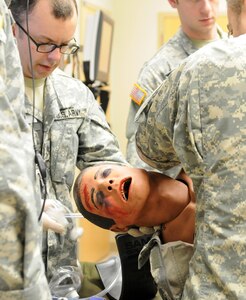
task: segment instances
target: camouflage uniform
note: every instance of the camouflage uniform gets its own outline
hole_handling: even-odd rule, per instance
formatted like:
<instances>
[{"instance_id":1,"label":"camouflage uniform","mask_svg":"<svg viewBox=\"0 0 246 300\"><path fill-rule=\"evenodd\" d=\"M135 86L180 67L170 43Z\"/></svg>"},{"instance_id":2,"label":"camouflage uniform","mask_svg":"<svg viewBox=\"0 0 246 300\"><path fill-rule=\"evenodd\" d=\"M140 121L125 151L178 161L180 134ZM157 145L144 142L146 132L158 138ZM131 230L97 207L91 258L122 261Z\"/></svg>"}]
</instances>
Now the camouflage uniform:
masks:
<instances>
[{"instance_id":1,"label":"camouflage uniform","mask_svg":"<svg viewBox=\"0 0 246 300\"><path fill-rule=\"evenodd\" d=\"M3 0L0 0L0 97L0 202L0 300L29 300L37 299L46 300L51 298L47 282L44 271L44 267L41 256L40 243L41 229L38 223L38 214L40 211L40 201L36 201L34 194L33 186L34 172L33 168L34 162L34 156L30 130L25 122L22 113L24 106L24 85L20 61L17 48L12 35L11 21L9 13Z\"/></svg>"},{"instance_id":2,"label":"camouflage uniform","mask_svg":"<svg viewBox=\"0 0 246 300\"><path fill-rule=\"evenodd\" d=\"M46 164L48 176L47 185L48 193L47 198L60 200L65 206L72 210L72 206L70 193L74 179L76 165L81 170L86 167L105 161L119 163L126 163L120 151L115 137L112 133L105 118L105 115L90 91L81 81L67 75L57 68L46 80L45 84L44 101L44 111L40 112L36 107L35 112L35 137L37 150L41 152ZM44 254L44 258L47 269L47 275L49 280L52 272L60 266L69 265L77 265L76 261L77 257L76 243L69 238L69 233L66 237L62 236L48 230L47 245ZM33 112L33 107L26 98L26 111L28 120Z\"/></svg>"},{"instance_id":3,"label":"camouflage uniform","mask_svg":"<svg viewBox=\"0 0 246 300\"><path fill-rule=\"evenodd\" d=\"M171 71L175 68L187 57L191 54L198 50L192 42L186 35L181 28L180 28L176 34L166 43L162 46L159 50L149 61L145 63L140 73L137 83L141 88L145 90L147 94L146 96L151 94L162 82L168 76ZM137 129L137 125L134 121L135 116L140 106L133 101L131 101L129 113L127 122L126 135L128 140L126 157L130 164L136 167L143 167L146 169L151 170L151 168L142 161L139 157L136 151L135 140L135 133ZM217 31L219 37L225 37L225 32L224 34L219 27Z\"/></svg>"},{"instance_id":4,"label":"camouflage uniform","mask_svg":"<svg viewBox=\"0 0 246 300\"><path fill-rule=\"evenodd\" d=\"M215 300L234 299L245 299L246 291L245 279L246 261L246 200L245 196L246 144L246 35L237 38L219 41L206 46L192 55L173 72L153 94L149 103L145 103L137 117L141 121L136 136L137 147L141 156L154 167L162 170L181 163L185 171L193 180L197 197L196 234L194 243L195 251L190 263L189 272L182 299L211 299Z\"/></svg>"}]
</instances>

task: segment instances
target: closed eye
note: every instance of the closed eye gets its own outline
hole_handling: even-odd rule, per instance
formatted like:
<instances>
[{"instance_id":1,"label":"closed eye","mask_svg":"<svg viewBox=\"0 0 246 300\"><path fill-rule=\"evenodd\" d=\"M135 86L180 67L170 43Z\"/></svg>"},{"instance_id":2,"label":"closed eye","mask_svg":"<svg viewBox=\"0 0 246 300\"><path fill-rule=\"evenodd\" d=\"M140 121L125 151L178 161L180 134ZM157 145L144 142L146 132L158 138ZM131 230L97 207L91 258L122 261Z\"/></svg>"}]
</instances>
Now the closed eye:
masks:
<instances>
[{"instance_id":1,"label":"closed eye","mask_svg":"<svg viewBox=\"0 0 246 300\"><path fill-rule=\"evenodd\" d=\"M107 178L111 172L111 169L109 168L105 169L104 169L101 175L103 179L104 178Z\"/></svg>"},{"instance_id":2,"label":"closed eye","mask_svg":"<svg viewBox=\"0 0 246 300\"><path fill-rule=\"evenodd\" d=\"M96 193L97 203L100 207L104 205L105 204L106 204L105 200L105 196L103 192L100 191Z\"/></svg>"}]
</instances>

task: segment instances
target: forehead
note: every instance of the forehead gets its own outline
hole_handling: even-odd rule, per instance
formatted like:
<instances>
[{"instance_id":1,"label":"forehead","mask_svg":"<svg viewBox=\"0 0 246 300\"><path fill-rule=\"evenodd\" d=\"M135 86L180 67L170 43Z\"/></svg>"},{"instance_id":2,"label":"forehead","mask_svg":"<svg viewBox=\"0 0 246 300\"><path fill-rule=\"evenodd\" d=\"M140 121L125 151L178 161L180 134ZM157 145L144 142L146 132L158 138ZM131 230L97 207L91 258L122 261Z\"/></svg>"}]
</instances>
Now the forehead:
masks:
<instances>
[{"instance_id":1,"label":"forehead","mask_svg":"<svg viewBox=\"0 0 246 300\"><path fill-rule=\"evenodd\" d=\"M77 24L77 15L76 10L73 3L72 4L73 10L73 14L65 19L63 18L57 18L53 15L50 0L39 0L36 5L30 13L28 18L29 18L30 29L32 33L41 36L47 37L54 41L58 40L68 40L72 38L74 34Z\"/></svg>"},{"instance_id":2,"label":"forehead","mask_svg":"<svg viewBox=\"0 0 246 300\"><path fill-rule=\"evenodd\" d=\"M142 169L134 168L126 166L117 165L111 164L104 164L106 165L101 165L90 167L84 171L84 176L87 176L87 178L96 179L97 179L98 176L102 175L103 171L110 169L110 175L119 176L124 175L131 176L138 175L140 176L141 175L143 171Z\"/></svg>"},{"instance_id":3,"label":"forehead","mask_svg":"<svg viewBox=\"0 0 246 300\"><path fill-rule=\"evenodd\" d=\"M84 170L83 178L95 180L101 175L104 170L110 169L111 172L110 173L118 174L120 175L125 170L120 166L108 164L106 165L101 165L90 167Z\"/></svg>"}]
</instances>

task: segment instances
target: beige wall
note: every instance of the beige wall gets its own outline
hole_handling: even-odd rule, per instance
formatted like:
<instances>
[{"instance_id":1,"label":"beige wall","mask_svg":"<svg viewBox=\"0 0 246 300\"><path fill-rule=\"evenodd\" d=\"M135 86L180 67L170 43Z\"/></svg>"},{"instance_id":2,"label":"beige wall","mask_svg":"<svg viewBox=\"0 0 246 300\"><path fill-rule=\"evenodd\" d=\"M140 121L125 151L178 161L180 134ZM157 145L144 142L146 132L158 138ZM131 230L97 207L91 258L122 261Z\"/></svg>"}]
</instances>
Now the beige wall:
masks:
<instances>
[{"instance_id":1,"label":"beige wall","mask_svg":"<svg viewBox=\"0 0 246 300\"><path fill-rule=\"evenodd\" d=\"M112 128L119 140L122 151L125 152L126 146L125 130L130 101L129 94L133 85L144 62L150 58L157 51L157 12L164 8L164 0L113 0L113 15L115 22L115 31L113 49L111 75L111 85L112 89L110 117Z\"/></svg>"}]
</instances>

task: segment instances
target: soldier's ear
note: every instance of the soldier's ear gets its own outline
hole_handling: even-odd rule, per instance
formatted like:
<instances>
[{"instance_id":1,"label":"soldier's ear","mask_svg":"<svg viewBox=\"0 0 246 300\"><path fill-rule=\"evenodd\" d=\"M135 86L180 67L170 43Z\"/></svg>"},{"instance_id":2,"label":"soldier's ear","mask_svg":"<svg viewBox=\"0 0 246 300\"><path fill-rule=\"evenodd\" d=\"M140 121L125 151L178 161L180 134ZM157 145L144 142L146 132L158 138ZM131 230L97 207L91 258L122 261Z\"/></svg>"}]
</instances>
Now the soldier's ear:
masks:
<instances>
[{"instance_id":1,"label":"soldier's ear","mask_svg":"<svg viewBox=\"0 0 246 300\"><path fill-rule=\"evenodd\" d=\"M172 8L177 8L178 0L168 0L168 1Z\"/></svg>"},{"instance_id":2,"label":"soldier's ear","mask_svg":"<svg viewBox=\"0 0 246 300\"><path fill-rule=\"evenodd\" d=\"M129 229L130 228L126 226L122 226L115 224L113 225L108 229L114 232L127 232Z\"/></svg>"}]
</instances>

